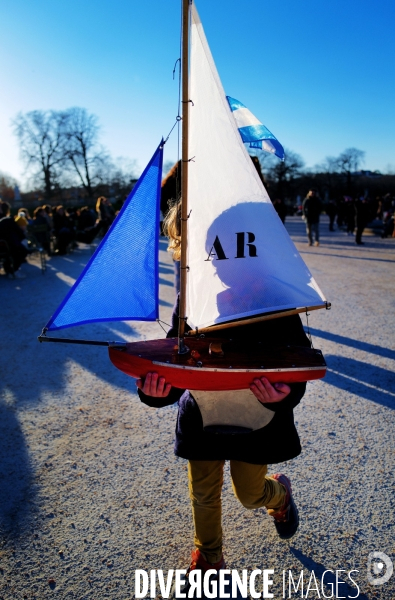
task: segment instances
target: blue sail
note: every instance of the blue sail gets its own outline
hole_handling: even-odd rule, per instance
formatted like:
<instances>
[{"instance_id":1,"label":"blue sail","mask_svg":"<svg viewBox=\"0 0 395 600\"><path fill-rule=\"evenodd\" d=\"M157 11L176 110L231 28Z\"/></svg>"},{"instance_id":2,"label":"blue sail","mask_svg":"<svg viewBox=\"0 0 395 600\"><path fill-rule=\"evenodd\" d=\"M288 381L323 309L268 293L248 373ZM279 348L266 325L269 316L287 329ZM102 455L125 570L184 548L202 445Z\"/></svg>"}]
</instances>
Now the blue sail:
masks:
<instances>
[{"instance_id":1,"label":"blue sail","mask_svg":"<svg viewBox=\"0 0 395 600\"><path fill-rule=\"evenodd\" d=\"M163 142L161 142L147 167L129 195L117 217L78 279L47 324L46 329L50 331L93 322L128 320L152 321L158 318L158 290L159 284L158 267L159 213L163 156Z\"/></svg>"}]
</instances>

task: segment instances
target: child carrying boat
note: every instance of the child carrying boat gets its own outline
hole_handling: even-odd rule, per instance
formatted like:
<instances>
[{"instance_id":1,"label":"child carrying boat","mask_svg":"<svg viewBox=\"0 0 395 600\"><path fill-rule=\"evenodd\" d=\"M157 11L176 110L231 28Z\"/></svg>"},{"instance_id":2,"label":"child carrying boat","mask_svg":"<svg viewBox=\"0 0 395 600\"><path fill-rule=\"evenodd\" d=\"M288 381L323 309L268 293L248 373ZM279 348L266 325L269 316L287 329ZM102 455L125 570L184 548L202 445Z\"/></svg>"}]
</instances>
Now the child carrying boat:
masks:
<instances>
[{"instance_id":1,"label":"child carrying boat","mask_svg":"<svg viewBox=\"0 0 395 600\"><path fill-rule=\"evenodd\" d=\"M233 491L245 508L250 509L265 507L273 518L278 535L283 539L289 539L296 533L298 526L298 512L293 498L290 480L283 474L267 475L268 469L267 465L292 459L302 451L294 423L293 410L305 393L306 383L277 383L273 385L264 377L251 381L250 389L264 426L257 429L236 425L211 425L205 428L200 407L191 391L174 388L165 379L152 372L143 379L136 380L141 401L151 407L160 408L178 402L179 408L176 429L175 454L188 460L189 489L193 514L195 547L188 573L197 568L204 572L210 569L225 569L222 544L221 493L225 460L229 460ZM286 317L227 329L226 336L246 344L252 344L262 340L268 345L285 345L310 346L298 314ZM165 231L170 240L169 247L175 261L180 259L181 238L179 228L178 205L174 205L168 214L165 224ZM172 315L172 326L166 337L176 337L178 329L178 301ZM230 397L241 396L241 391L229 392L210 392L214 399L220 394ZM187 582L184 593L190 588ZM240 414L244 411L241 403Z\"/></svg>"}]
</instances>

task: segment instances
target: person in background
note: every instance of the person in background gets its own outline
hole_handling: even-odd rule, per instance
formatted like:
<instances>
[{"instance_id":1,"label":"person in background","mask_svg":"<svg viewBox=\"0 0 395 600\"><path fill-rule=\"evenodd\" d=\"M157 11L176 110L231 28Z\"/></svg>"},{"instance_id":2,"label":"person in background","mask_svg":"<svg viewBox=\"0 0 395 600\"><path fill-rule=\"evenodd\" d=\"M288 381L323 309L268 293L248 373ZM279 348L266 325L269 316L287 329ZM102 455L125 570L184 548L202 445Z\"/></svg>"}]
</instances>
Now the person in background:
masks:
<instances>
[{"instance_id":1,"label":"person in background","mask_svg":"<svg viewBox=\"0 0 395 600\"><path fill-rule=\"evenodd\" d=\"M353 235L355 227L355 210L354 203L352 198L348 196L344 196L345 206L345 211L346 229L347 235Z\"/></svg>"},{"instance_id":2,"label":"person in background","mask_svg":"<svg viewBox=\"0 0 395 600\"><path fill-rule=\"evenodd\" d=\"M96 217L96 213L87 206L83 206L79 211L77 222L77 230L83 231L96 225L97 221Z\"/></svg>"},{"instance_id":3,"label":"person in background","mask_svg":"<svg viewBox=\"0 0 395 600\"><path fill-rule=\"evenodd\" d=\"M339 198L338 199L336 203L337 207L337 218L336 220L338 229L341 229L344 224L345 220L345 216L346 206L345 197L343 196Z\"/></svg>"},{"instance_id":4,"label":"person in background","mask_svg":"<svg viewBox=\"0 0 395 600\"><path fill-rule=\"evenodd\" d=\"M67 249L73 238L72 227L72 223L69 218L67 213L61 204L54 209L53 214L53 223L54 231L56 239L56 247L57 245L56 254L63 255L67 253Z\"/></svg>"},{"instance_id":5,"label":"person in background","mask_svg":"<svg viewBox=\"0 0 395 600\"><path fill-rule=\"evenodd\" d=\"M334 223L337 212L337 208L336 203L334 200L329 200L325 210L329 218L329 231L333 232L334 230Z\"/></svg>"},{"instance_id":6,"label":"person in background","mask_svg":"<svg viewBox=\"0 0 395 600\"><path fill-rule=\"evenodd\" d=\"M76 235L76 240L87 244L91 244L98 233L102 230L103 226L102 220L96 220L96 216L94 212L89 209L87 206L81 208L78 212L78 218L76 224L77 228Z\"/></svg>"},{"instance_id":7,"label":"person in background","mask_svg":"<svg viewBox=\"0 0 395 600\"><path fill-rule=\"evenodd\" d=\"M306 222L306 228L309 246L313 246L313 232L315 237L315 245L319 247L319 221L322 208L321 202L315 189L311 189L304 200L302 207L303 215Z\"/></svg>"},{"instance_id":8,"label":"person in background","mask_svg":"<svg viewBox=\"0 0 395 600\"><path fill-rule=\"evenodd\" d=\"M18 211L17 216L21 215L22 216L27 220L27 224L30 225L33 223L33 220L29 213L28 209L26 208L19 208Z\"/></svg>"},{"instance_id":9,"label":"person in background","mask_svg":"<svg viewBox=\"0 0 395 600\"><path fill-rule=\"evenodd\" d=\"M273 205L283 224L284 222L285 224L286 213L287 215L287 209L283 201L279 198L278 198L273 201Z\"/></svg>"},{"instance_id":10,"label":"person in background","mask_svg":"<svg viewBox=\"0 0 395 600\"><path fill-rule=\"evenodd\" d=\"M48 255L50 255L50 230L46 216L46 213L43 207L39 207L34 210L33 227L39 228L39 231L34 231L34 236L41 247L45 250Z\"/></svg>"},{"instance_id":11,"label":"person in background","mask_svg":"<svg viewBox=\"0 0 395 600\"><path fill-rule=\"evenodd\" d=\"M47 221L49 227L51 232L53 229L53 220L52 216L53 216L52 206L50 205L43 205L44 213L44 215L43 215Z\"/></svg>"},{"instance_id":12,"label":"person in background","mask_svg":"<svg viewBox=\"0 0 395 600\"><path fill-rule=\"evenodd\" d=\"M390 195L391 194L386 194L382 200L382 217L384 225L383 232L381 238L391 237L395 237L394 219L395 215L395 198Z\"/></svg>"},{"instance_id":13,"label":"person in background","mask_svg":"<svg viewBox=\"0 0 395 600\"><path fill-rule=\"evenodd\" d=\"M15 219L16 224L21 228L25 235L26 236L28 224L28 220L26 218L26 213L22 211L18 211L18 213Z\"/></svg>"},{"instance_id":14,"label":"person in background","mask_svg":"<svg viewBox=\"0 0 395 600\"><path fill-rule=\"evenodd\" d=\"M264 176L262 172L262 169L261 164L258 157L253 155L250 155L251 160L254 166L263 185L266 186L266 184Z\"/></svg>"},{"instance_id":15,"label":"person in background","mask_svg":"<svg viewBox=\"0 0 395 600\"><path fill-rule=\"evenodd\" d=\"M101 221L103 234L104 236L113 222L115 218L115 212L110 201L106 197L102 196L98 198L96 205L97 218Z\"/></svg>"},{"instance_id":16,"label":"person in background","mask_svg":"<svg viewBox=\"0 0 395 600\"><path fill-rule=\"evenodd\" d=\"M367 224L370 220L371 214L370 206L368 198L361 197L355 201L354 206L355 212L356 230L355 243L358 245L363 245L364 243L361 239L364 230Z\"/></svg>"},{"instance_id":17,"label":"person in background","mask_svg":"<svg viewBox=\"0 0 395 600\"><path fill-rule=\"evenodd\" d=\"M0 220L0 239L6 242L9 248L10 256L5 259L4 264L4 269L8 276L23 279L27 276L22 273L19 270L23 262L26 262L26 257L29 253L23 242L26 238L22 228L15 222L14 218L10 216L10 207L8 203L3 202L1 207L3 216Z\"/></svg>"}]
</instances>

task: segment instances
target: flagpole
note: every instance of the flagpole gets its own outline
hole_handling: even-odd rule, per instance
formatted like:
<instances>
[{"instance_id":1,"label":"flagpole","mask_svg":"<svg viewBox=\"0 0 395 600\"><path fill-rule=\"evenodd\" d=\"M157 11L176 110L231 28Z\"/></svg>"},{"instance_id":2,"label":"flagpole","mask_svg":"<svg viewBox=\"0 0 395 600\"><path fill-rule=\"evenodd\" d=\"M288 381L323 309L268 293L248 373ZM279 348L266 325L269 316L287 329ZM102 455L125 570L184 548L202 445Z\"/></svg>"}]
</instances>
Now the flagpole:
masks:
<instances>
[{"instance_id":1,"label":"flagpole","mask_svg":"<svg viewBox=\"0 0 395 600\"><path fill-rule=\"evenodd\" d=\"M181 196L182 200L181 211L181 242L180 287L179 314L179 331L178 344L179 348L178 352L181 354L187 351L184 342L186 314L187 254L187 231L188 209L188 150L189 108L189 80L188 76L189 66L189 43L190 5L192 0L182 0L182 109L182 150L181 173Z\"/></svg>"}]
</instances>

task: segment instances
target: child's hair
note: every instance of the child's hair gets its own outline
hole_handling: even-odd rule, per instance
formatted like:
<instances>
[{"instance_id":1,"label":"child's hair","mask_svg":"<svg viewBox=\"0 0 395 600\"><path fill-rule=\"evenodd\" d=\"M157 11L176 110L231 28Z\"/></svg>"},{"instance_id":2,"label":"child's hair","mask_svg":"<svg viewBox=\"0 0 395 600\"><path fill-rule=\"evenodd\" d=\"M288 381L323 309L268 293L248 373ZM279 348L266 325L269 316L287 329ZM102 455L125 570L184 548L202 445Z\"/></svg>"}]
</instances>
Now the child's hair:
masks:
<instances>
[{"instance_id":1,"label":"child's hair","mask_svg":"<svg viewBox=\"0 0 395 600\"><path fill-rule=\"evenodd\" d=\"M163 222L163 230L165 234L169 239L168 251L173 253L173 260L179 261L181 257L181 199L173 203L168 212Z\"/></svg>"}]
</instances>

